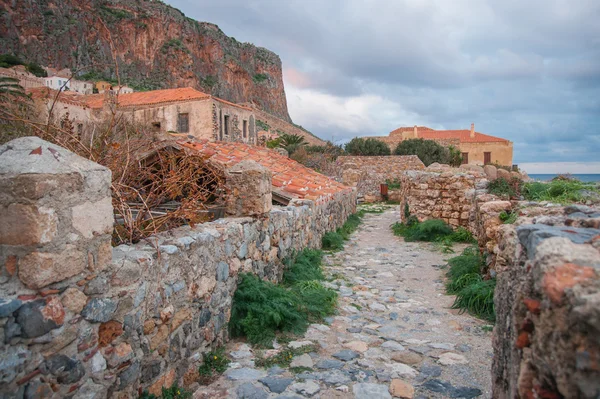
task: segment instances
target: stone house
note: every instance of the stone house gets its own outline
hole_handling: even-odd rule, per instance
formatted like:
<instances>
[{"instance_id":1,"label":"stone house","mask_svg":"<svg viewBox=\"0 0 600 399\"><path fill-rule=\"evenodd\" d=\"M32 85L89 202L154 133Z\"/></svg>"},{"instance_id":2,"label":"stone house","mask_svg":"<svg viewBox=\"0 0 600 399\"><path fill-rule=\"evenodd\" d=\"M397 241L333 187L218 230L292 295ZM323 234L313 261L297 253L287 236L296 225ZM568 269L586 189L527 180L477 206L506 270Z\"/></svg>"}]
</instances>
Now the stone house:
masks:
<instances>
[{"instance_id":1,"label":"stone house","mask_svg":"<svg viewBox=\"0 0 600 399\"><path fill-rule=\"evenodd\" d=\"M70 90L74 91L80 94L93 94L94 84L93 82L77 80L73 79L69 82L70 84Z\"/></svg>"},{"instance_id":2,"label":"stone house","mask_svg":"<svg viewBox=\"0 0 600 399\"><path fill-rule=\"evenodd\" d=\"M460 150L463 156L463 164L482 165L493 163L505 166L512 166L513 158L513 143L505 139L481 133L475 131L474 124L471 124L471 129L455 130L435 130L425 126L401 127L391 132L389 136L375 137L370 137L384 142L389 145L392 150L403 140L419 138L436 141L443 145L447 146L452 145Z\"/></svg>"},{"instance_id":3,"label":"stone house","mask_svg":"<svg viewBox=\"0 0 600 399\"><path fill-rule=\"evenodd\" d=\"M101 94L108 90L112 87L112 84L108 82L104 81L98 81L96 82L95 83L95 88L97 91L97 92Z\"/></svg>"},{"instance_id":4,"label":"stone house","mask_svg":"<svg viewBox=\"0 0 600 399\"><path fill-rule=\"evenodd\" d=\"M226 101L191 88L182 88L118 94L113 91L107 91L103 94L81 95L70 92L61 93L57 100L59 104L54 110L58 119L64 118L67 114L74 124L83 130L86 125L97 123L107 118L114 111L128 116L132 121L149 127L153 133L179 133L202 139L242 142L253 144L257 142L254 113L252 109ZM37 89L30 91L40 106L40 112L46 109L56 95L50 90Z\"/></svg>"}]
</instances>

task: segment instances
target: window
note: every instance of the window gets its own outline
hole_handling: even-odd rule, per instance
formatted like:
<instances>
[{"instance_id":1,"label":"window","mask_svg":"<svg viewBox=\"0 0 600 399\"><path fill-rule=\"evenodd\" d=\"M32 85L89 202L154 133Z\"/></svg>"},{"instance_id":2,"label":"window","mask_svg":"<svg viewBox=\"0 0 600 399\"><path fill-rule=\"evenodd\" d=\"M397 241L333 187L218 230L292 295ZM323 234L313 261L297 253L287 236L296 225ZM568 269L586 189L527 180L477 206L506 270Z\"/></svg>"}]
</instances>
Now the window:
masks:
<instances>
[{"instance_id":1,"label":"window","mask_svg":"<svg viewBox=\"0 0 600 399\"><path fill-rule=\"evenodd\" d=\"M185 133L189 132L189 114L187 113L179 113L178 116L177 127L177 131L180 133Z\"/></svg>"},{"instance_id":2,"label":"window","mask_svg":"<svg viewBox=\"0 0 600 399\"><path fill-rule=\"evenodd\" d=\"M462 164L468 164L468 152L465 152L461 153L462 157Z\"/></svg>"},{"instance_id":3,"label":"window","mask_svg":"<svg viewBox=\"0 0 600 399\"><path fill-rule=\"evenodd\" d=\"M491 152L484 152L484 165L490 164L491 162Z\"/></svg>"},{"instance_id":4,"label":"window","mask_svg":"<svg viewBox=\"0 0 600 399\"><path fill-rule=\"evenodd\" d=\"M244 120L243 123L243 138L247 138L248 128L248 121Z\"/></svg>"},{"instance_id":5,"label":"window","mask_svg":"<svg viewBox=\"0 0 600 399\"><path fill-rule=\"evenodd\" d=\"M219 113L219 139L222 140L223 140L223 119L222 110L220 110Z\"/></svg>"},{"instance_id":6,"label":"window","mask_svg":"<svg viewBox=\"0 0 600 399\"><path fill-rule=\"evenodd\" d=\"M224 118L224 135L227 136L229 135L229 119L230 119L229 115L225 115Z\"/></svg>"},{"instance_id":7,"label":"window","mask_svg":"<svg viewBox=\"0 0 600 399\"><path fill-rule=\"evenodd\" d=\"M161 123L159 122L152 122L152 126L155 128L160 129L161 127Z\"/></svg>"}]
</instances>

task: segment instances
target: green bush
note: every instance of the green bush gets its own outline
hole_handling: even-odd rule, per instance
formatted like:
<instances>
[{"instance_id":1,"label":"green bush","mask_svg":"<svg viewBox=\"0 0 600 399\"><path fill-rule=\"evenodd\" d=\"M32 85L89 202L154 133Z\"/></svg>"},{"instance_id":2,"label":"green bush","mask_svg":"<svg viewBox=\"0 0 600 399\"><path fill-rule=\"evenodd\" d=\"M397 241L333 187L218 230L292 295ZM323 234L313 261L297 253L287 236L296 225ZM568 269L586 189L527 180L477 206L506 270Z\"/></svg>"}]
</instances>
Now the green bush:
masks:
<instances>
[{"instance_id":1,"label":"green bush","mask_svg":"<svg viewBox=\"0 0 600 399\"><path fill-rule=\"evenodd\" d=\"M404 236L405 241L424 241L431 242L436 241L443 237L450 236L453 232L452 228L443 221L438 219L432 219L419 223L415 224L409 227Z\"/></svg>"},{"instance_id":2,"label":"green bush","mask_svg":"<svg viewBox=\"0 0 600 399\"><path fill-rule=\"evenodd\" d=\"M322 240L322 248L326 250L331 250L335 251L343 249L344 242L344 238L337 232L328 232L323 235Z\"/></svg>"},{"instance_id":3,"label":"green bush","mask_svg":"<svg viewBox=\"0 0 600 399\"><path fill-rule=\"evenodd\" d=\"M496 179L489 182L488 187L488 191L492 194L502 197L508 198L512 198L520 195L522 183L520 179L516 178L512 178L509 180L501 177Z\"/></svg>"},{"instance_id":4,"label":"green bush","mask_svg":"<svg viewBox=\"0 0 600 399\"><path fill-rule=\"evenodd\" d=\"M452 308L468 312L480 318L490 321L494 321L495 319L493 296L495 285L495 279L483 280L481 274L485 266L485 262L476 247L469 247L464 250L462 254L449 260L449 269L447 273L448 280L446 284L447 293L457 295Z\"/></svg>"},{"instance_id":5,"label":"green bush","mask_svg":"<svg viewBox=\"0 0 600 399\"><path fill-rule=\"evenodd\" d=\"M251 343L263 346L269 346L274 338L277 331L300 334L305 331L309 323L321 321L325 317L334 313L337 300L336 292L324 287L319 281L324 279L321 267L322 253L316 250L305 249L292 259L288 259L284 271L283 284L278 285L261 279L251 274L240 274L238 287L234 295L230 324L230 329L232 336L246 336Z\"/></svg>"},{"instance_id":6,"label":"green bush","mask_svg":"<svg viewBox=\"0 0 600 399\"><path fill-rule=\"evenodd\" d=\"M453 242L468 243L472 243L476 242L476 241L471 232L467 229L461 226L460 226L451 234L450 239Z\"/></svg>"},{"instance_id":7,"label":"green bush","mask_svg":"<svg viewBox=\"0 0 600 399\"><path fill-rule=\"evenodd\" d=\"M323 280L324 278L321 266L323 252L319 250L309 249L305 249L295 257L288 258L284 262L286 265L283 276L283 283L286 285L292 285L301 281Z\"/></svg>"},{"instance_id":8,"label":"green bush","mask_svg":"<svg viewBox=\"0 0 600 399\"><path fill-rule=\"evenodd\" d=\"M513 224L516 220L519 214L515 211L502 211L499 215L499 219L505 224Z\"/></svg>"},{"instance_id":9,"label":"green bush","mask_svg":"<svg viewBox=\"0 0 600 399\"><path fill-rule=\"evenodd\" d=\"M269 131L270 130L270 126L265 122L261 120L257 119L255 122L256 126L260 129L265 131Z\"/></svg>"},{"instance_id":10,"label":"green bush","mask_svg":"<svg viewBox=\"0 0 600 399\"><path fill-rule=\"evenodd\" d=\"M224 348L222 347L214 351L209 352L203 354L203 363L198 370L201 377L204 377L204 382L210 382L210 378L216 374L220 374L224 373L227 369L230 362L228 358L226 357Z\"/></svg>"},{"instance_id":11,"label":"green bush","mask_svg":"<svg viewBox=\"0 0 600 399\"><path fill-rule=\"evenodd\" d=\"M256 83L260 83L268 79L268 75L263 73L258 73L260 74L255 74L253 77L253 81Z\"/></svg>"},{"instance_id":12,"label":"green bush","mask_svg":"<svg viewBox=\"0 0 600 399\"><path fill-rule=\"evenodd\" d=\"M455 295L457 296L452 306L453 309L460 309L480 318L491 322L495 322L494 296L494 292L496 283L496 279L484 280L480 280L467 285Z\"/></svg>"},{"instance_id":13,"label":"green bush","mask_svg":"<svg viewBox=\"0 0 600 399\"><path fill-rule=\"evenodd\" d=\"M410 139L401 141L394 151L394 155L417 155L424 165L428 166L435 162L443 164L448 164L456 166L457 161L459 166L462 158L456 149L445 147L432 140L418 139Z\"/></svg>"},{"instance_id":14,"label":"green bush","mask_svg":"<svg viewBox=\"0 0 600 399\"><path fill-rule=\"evenodd\" d=\"M583 201L585 191L596 193L600 193L600 191L594 183L585 183L578 180L568 179L558 179L548 182L538 182L524 183L522 193L527 200L538 201L550 201L565 204Z\"/></svg>"},{"instance_id":15,"label":"green bush","mask_svg":"<svg viewBox=\"0 0 600 399\"><path fill-rule=\"evenodd\" d=\"M401 181L397 179L389 180L391 179L386 179L386 183L388 187L389 190L396 190L401 189Z\"/></svg>"},{"instance_id":16,"label":"green bush","mask_svg":"<svg viewBox=\"0 0 600 399\"><path fill-rule=\"evenodd\" d=\"M383 142L373 138L354 138L345 145L345 151L351 155L366 156L381 156L390 155L391 151L387 144Z\"/></svg>"}]
</instances>

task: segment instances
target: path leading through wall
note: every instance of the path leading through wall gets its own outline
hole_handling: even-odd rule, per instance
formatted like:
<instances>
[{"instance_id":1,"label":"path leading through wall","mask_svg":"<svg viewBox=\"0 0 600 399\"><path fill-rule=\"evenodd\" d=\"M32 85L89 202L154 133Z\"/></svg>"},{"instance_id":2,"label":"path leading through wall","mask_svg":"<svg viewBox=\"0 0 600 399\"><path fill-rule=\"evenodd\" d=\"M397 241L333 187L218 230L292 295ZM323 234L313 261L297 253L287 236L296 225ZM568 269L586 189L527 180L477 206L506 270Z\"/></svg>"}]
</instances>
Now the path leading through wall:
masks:
<instances>
[{"instance_id":1,"label":"path leading through wall","mask_svg":"<svg viewBox=\"0 0 600 399\"><path fill-rule=\"evenodd\" d=\"M339 315L328 319L328 324L312 325L303 338L288 344L292 346L302 345L302 340L318 343L319 351L296 357L291 365L313 369L295 374L277 367L267 370L254 367L255 354L247 345L233 342L228 347L236 362L228 372L214 384L195 393L195 398L213 397L250 398L349 398L372 399L398 397L421 398L491 398L491 334L486 323L450 308L455 297L445 295L443 266L451 255L443 254L428 243L406 243L391 234L390 225L399 219L398 206L381 214L366 214L363 223L341 252L326 256L324 263L328 273L338 278L329 284L339 292Z\"/></svg>"}]
</instances>

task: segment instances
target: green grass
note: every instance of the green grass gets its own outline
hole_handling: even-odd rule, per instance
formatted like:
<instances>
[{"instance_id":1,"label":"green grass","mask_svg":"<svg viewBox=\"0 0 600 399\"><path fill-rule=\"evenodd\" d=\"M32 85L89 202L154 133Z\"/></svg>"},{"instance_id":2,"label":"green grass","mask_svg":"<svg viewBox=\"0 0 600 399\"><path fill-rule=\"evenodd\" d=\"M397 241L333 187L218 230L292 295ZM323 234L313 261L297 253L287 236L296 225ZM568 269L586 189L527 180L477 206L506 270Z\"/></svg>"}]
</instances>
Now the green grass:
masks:
<instances>
[{"instance_id":1,"label":"green grass","mask_svg":"<svg viewBox=\"0 0 600 399\"><path fill-rule=\"evenodd\" d=\"M309 323L322 321L324 317L328 316L334 313L337 301L337 293L323 286L321 282L324 278L321 267L322 255L321 251L306 249L287 261L282 284L276 284L262 280L253 274L240 274L237 290L234 295L230 325L231 336L245 336L250 343L261 346L269 347L278 332L297 334L305 332Z\"/></svg>"},{"instance_id":2,"label":"green grass","mask_svg":"<svg viewBox=\"0 0 600 399\"><path fill-rule=\"evenodd\" d=\"M313 345L307 345L296 349L288 348L281 351L275 355L268 358L259 358L254 362L257 367L269 368L276 365L287 368L290 364L294 356L301 355L307 353L316 351L316 347Z\"/></svg>"},{"instance_id":3,"label":"green grass","mask_svg":"<svg viewBox=\"0 0 600 399\"><path fill-rule=\"evenodd\" d=\"M499 215L499 219L505 224L513 224L516 220L518 216L518 212L516 211L502 211Z\"/></svg>"},{"instance_id":4,"label":"green grass","mask_svg":"<svg viewBox=\"0 0 600 399\"><path fill-rule=\"evenodd\" d=\"M362 221L362 219L366 213L382 213L384 209L372 207L364 207L348 217L344 224L334 232L328 232L323 235L322 240L322 248L325 250L337 251L343 249L344 243L346 241L350 238L351 234L356 231Z\"/></svg>"},{"instance_id":5,"label":"green grass","mask_svg":"<svg viewBox=\"0 0 600 399\"><path fill-rule=\"evenodd\" d=\"M226 371L228 366L230 362L226 356L223 346L214 351L209 352L203 354L203 364L199 368L199 374L203 377L211 377L215 374L221 374Z\"/></svg>"},{"instance_id":6,"label":"green grass","mask_svg":"<svg viewBox=\"0 0 600 399\"><path fill-rule=\"evenodd\" d=\"M495 314L493 297L496 279L484 280L481 275L485 262L476 247L469 247L464 250L462 254L449 260L449 269L447 273L448 280L446 284L447 293L457 295L451 308L459 309L463 312L468 312L473 315L480 318L491 322L495 321Z\"/></svg>"},{"instance_id":7,"label":"green grass","mask_svg":"<svg viewBox=\"0 0 600 399\"><path fill-rule=\"evenodd\" d=\"M578 180L554 180L549 182L537 182L525 183L522 190L523 195L527 200L538 201L548 201L566 204L577 202L581 202L585 198L581 191L588 191L600 194L600 189L593 183L585 183Z\"/></svg>"},{"instance_id":8,"label":"green grass","mask_svg":"<svg viewBox=\"0 0 600 399\"><path fill-rule=\"evenodd\" d=\"M192 398L192 392L188 391L183 388L180 388L175 384L169 388L162 387L162 393L160 398L165 399L187 399ZM158 399L156 395L148 393L149 392L145 391L139 396L139 399Z\"/></svg>"},{"instance_id":9,"label":"green grass","mask_svg":"<svg viewBox=\"0 0 600 399\"><path fill-rule=\"evenodd\" d=\"M399 179L395 179L391 180L390 179L386 179L386 184L388 185L388 189L391 190L396 190L401 189L401 182Z\"/></svg>"},{"instance_id":10,"label":"green grass","mask_svg":"<svg viewBox=\"0 0 600 399\"><path fill-rule=\"evenodd\" d=\"M431 219L420 222L413 216L409 216L406 223L396 223L391 226L394 235L404 237L405 241L411 242L414 241L435 242L445 248L445 252L453 252L447 250L447 247L457 242L466 243L474 243L475 239L470 231L462 226L454 230L442 220L438 219Z\"/></svg>"}]
</instances>

